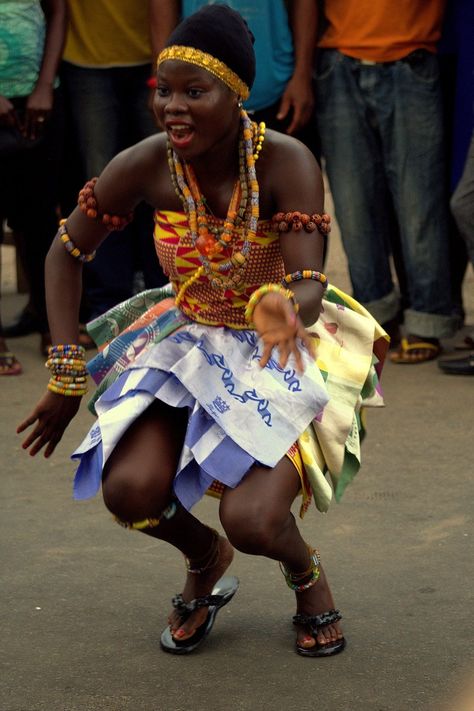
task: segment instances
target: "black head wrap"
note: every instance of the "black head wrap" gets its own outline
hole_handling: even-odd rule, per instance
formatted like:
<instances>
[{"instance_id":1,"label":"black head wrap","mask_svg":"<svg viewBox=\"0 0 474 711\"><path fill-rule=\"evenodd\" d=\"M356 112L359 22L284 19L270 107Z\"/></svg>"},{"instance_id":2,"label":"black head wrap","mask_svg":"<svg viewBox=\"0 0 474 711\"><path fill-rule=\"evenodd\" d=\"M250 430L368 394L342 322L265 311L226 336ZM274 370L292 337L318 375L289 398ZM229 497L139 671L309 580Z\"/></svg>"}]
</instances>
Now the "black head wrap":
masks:
<instances>
[{"instance_id":1,"label":"black head wrap","mask_svg":"<svg viewBox=\"0 0 474 711\"><path fill-rule=\"evenodd\" d=\"M158 58L158 64L166 59L180 58L203 67L215 74L220 75L200 61L194 61L183 56L173 56L169 48L174 47L193 48L213 57L230 69L250 90L255 77L255 55L253 47L254 38L247 24L240 14L225 4L215 4L204 6L179 24L169 37L165 48ZM232 82L227 82L223 76L219 77L233 89Z\"/></svg>"}]
</instances>

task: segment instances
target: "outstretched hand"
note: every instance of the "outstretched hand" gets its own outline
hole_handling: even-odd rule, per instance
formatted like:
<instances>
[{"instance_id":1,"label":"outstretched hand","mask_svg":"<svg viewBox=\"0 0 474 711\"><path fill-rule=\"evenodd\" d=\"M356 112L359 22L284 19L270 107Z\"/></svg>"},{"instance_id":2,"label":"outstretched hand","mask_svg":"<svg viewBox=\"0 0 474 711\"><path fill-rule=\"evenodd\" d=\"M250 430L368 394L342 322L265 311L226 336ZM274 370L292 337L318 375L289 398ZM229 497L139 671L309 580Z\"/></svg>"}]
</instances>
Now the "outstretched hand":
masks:
<instances>
[{"instance_id":1,"label":"outstretched hand","mask_svg":"<svg viewBox=\"0 0 474 711\"><path fill-rule=\"evenodd\" d=\"M277 347L280 355L279 362L279 367L285 367L291 354L295 357L297 370L302 373L304 369L302 354L303 345L313 359L316 355L313 340L296 314L292 302L277 293L267 293L256 305L253 314L253 320L257 331L264 344L264 349L259 364L263 369L271 358L273 348Z\"/></svg>"},{"instance_id":2,"label":"outstretched hand","mask_svg":"<svg viewBox=\"0 0 474 711\"><path fill-rule=\"evenodd\" d=\"M68 397L47 391L38 403L32 412L17 428L17 433L21 433L31 426L36 425L22 444L23 449L29 449L30 456L35 456L46 445L44 456L49 457L52 453L61 439L66 428L79 409L81 398L72 396Z\"/></svg>"}]
</instances>

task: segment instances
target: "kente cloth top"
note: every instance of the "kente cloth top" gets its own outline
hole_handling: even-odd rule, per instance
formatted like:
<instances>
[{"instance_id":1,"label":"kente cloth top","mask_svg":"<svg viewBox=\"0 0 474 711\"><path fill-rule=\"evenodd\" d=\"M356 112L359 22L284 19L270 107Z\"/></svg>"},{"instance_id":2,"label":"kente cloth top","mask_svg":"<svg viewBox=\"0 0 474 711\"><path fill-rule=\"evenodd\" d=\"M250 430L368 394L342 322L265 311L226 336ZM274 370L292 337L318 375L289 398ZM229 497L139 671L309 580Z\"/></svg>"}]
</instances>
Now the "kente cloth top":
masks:
<instances>
[{"instance_id":1,"label":"kente cloth top","mask_svg":"<svg viewBox=\"0 0 474 711\"><path fill-rule=\"evenodd\" d=\"M152 54L147 0L72 0L68 3L70 18L64 56L66 61L79 66L91 68L107 68L148 64L152 62Z\"/></svg>"},{"instance_id":2,"label":"kente cloth top","mask_svg":"<svg viewBox=\"0 0 474 711\"><path fill-rule=\"evenodd\" d=\"M285 274L284 266L280 250L278 233L272 231L270 222L261 221L258 225L256 236L252 242L243 273L244 283L239 287L220 289L211 286L208 276L204 274L186 289L179 308L193 320L206 325L225 326L237 329L248 328L244 313L247 302L253 291L264 283L280 283ZM199 254L192 242L187 216L183 213L167 211L156 211L154 237L157 254L164 273L169 277L177 294L179 289L197 270L201 265ZM233 251L229 248L215 258L216 262L227 259ZM240 249L243 243L242 231L237 230L238 239L234 249ZM224 220L209 217L209 224L223 224Z\"/></svg>"},{"instance_id":3,"label":"kente cloth top","mask_svg":"<svg viewBox=\"0 0 474 711\"><path fill-rule=\"evenodd\" d=\"M29 96L34 88L37 81L43 55L46 25L45 18L41 6L40 0L1 0L0 5L0 94L8 98Z\"/></svg>"},{"instance_id":4,"label":"kente cloth top","mask_svg":"<svg viewBox=\"0 0 474 711\"><path fill-rule=\"evenodd\" d=\"M256 60L256 75L249 99L245 103L245 108L249 111L257 111L272 106L281 98L294 70L294 53L292 37L287 10L283 0L260 0L254 3L247 0L229 0L228 4L234 9L238 11L246 21L255 38L254 48ZM210 4L208 0L183 0L181 4L182 8L182 17L186 18L203 6Z\"/></svg>"},{"instance_id":5,"label":"kente cloth top","mask_svg":"<svg viewBox=\"0 0 474 711\"><path fill-rule=\"evenodd\" d=\"M328 26L318 44L322 48L336 49L354 58L378 62L396 61L418 49L424 49L436 53L436 46L441 34L441 25L447 0L398 0L395 13L393 0L325 0L324 11Z\"/></svg>"}]
</instances>

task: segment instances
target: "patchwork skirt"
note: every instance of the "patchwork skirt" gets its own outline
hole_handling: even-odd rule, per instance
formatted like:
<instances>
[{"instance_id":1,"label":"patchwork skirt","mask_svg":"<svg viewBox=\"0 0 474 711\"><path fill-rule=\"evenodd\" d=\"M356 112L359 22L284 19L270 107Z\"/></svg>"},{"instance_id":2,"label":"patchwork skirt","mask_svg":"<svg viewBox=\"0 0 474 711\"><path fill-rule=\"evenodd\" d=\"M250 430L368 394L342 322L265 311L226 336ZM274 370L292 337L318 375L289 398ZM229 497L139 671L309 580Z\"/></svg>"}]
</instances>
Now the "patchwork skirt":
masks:
<instances>
[{"instance_id":1,"label":"patchwork skirt","mask_svg":"<svg viewBox=\"0 0 474 711\"><path fill-rule=\"evenodd\" d=\"M388 337L366 310L350 297L334 287L328 287L317 323L309 329L315 339L317 355L315 361L304 351L305 372L298 374L291 359L285 368L279 367L277 351L263 370L258 364L262 351L262 343L255 331L202 325L189 319L175 305L170 286L144 292L115 307L89 324L88 328L100 351L87 367L98 387L89 406L98 419L72 457L80 461L74 481L74 497L80 499L95 495L100 489L103 467L122 435L155 399L174 407L184 407L189 411L188 425L174 483L174 493L188 510L206 493L217 493L225 487L236 487L254 463L273 468L286 453L300 472L303 500L300 515L306 510L312 494L319 511L326 511L334 493L337 500L360 467L360 442L364 432L362 412L365 406L383 406L379 380L382 365L388 346Z\"/></svg>"}]
</instances>

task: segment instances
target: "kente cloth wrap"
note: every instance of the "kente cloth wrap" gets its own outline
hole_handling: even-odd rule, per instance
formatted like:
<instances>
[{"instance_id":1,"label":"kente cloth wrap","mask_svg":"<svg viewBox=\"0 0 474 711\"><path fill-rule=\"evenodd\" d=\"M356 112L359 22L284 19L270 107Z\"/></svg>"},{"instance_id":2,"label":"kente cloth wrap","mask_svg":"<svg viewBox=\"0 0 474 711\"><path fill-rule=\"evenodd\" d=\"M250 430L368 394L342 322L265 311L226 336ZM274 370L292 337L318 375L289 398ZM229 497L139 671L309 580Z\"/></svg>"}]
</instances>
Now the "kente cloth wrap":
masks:
<instances>
[{"instance_id":1,"label":"kente cloth wrap","mask_svg":"<svg viewBox=\"0 0 474 711\"><path fill-rule=\"evenodd\" d=\"M264 369L258 365L263 345L256 332L247 328L242 314L246 298L256 286L269 281L278 281L284 270L277 235L268 229L269 223L261 222L246 262L244 286L220 292L209 286L205 277L192 284L178 310L172 296L199 266L199 256L192 246L185 214L173 212L157 212L155 218L155 245L162 265L172 283L165 288L146 291L119 305L89 324L88 329L101 351L87 366L98 387L91 405L99 418L73 456L81 460L74 483L75 498L87 498L99 491L103 466L124 432L155 399L189 410L188 426L174 484L175 495L189 509L206 493L236 486L255 462L272 468L286 453L302 470L303 515L312 492L318 510L327 511L334 491L337 500L360 467L360 443L363 433L363 407L384 405L378 379L388 346L388 336L361 304L331 285L324 294L320 317L308 330L314 334L317 356L315 362L304 352L305 372L298 374L291 359L284 369L279 367L277 351Z\"/></svg>"}]
</instances>

